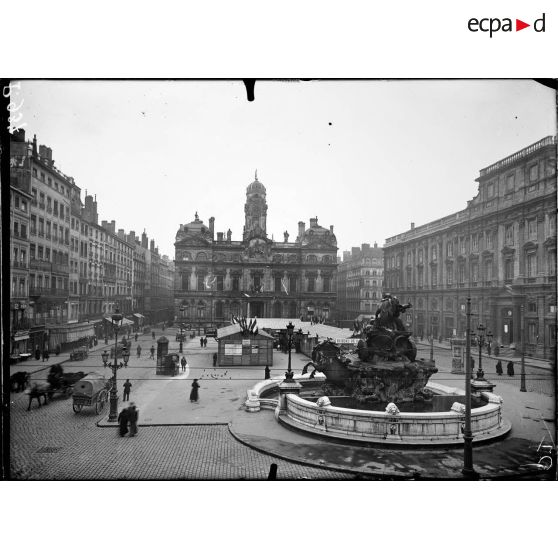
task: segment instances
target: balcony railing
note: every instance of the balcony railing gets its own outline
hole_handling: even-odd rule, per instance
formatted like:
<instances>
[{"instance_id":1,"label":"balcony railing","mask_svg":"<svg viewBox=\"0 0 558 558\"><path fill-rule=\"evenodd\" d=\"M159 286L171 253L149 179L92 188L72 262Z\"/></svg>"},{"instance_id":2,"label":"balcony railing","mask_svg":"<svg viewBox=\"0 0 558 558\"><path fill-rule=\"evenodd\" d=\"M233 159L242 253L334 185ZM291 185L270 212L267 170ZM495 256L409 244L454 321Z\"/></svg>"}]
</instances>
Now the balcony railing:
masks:
<instances>
[{"instance_id":1,"label":"balcony railing","mask_svg":"<svg viewBox=\"0 0 558 558\"><path fill-rule=\"evenodd\" d=\"M50 271L52 270L52 266L51 262L44 260L39 260L32 258L30 260L30 268L33 269L45 271Z\"/></svg>"},{"instance_id":2,"label":"balcony railing","mask_svg":"<svg viewBox=\"0 0 558 558\"><path fill-rule=\"evenodd\" d=\"M67 264L57 263L53 263L52 266L52 272L55 273L65 274L69 274L69 267Z\"/></svg>"},{"instance_id":3,"label":"balcony railing","mask_svg":"<svg viewBox=\"0 0 558 558\"><path fill-rule=\"evenodd\" d=\"M67 289L62 289L42 287L30 287L29 292L30 296L55 297L67 297L69 293Z\"/></svg>"}]
</instances>

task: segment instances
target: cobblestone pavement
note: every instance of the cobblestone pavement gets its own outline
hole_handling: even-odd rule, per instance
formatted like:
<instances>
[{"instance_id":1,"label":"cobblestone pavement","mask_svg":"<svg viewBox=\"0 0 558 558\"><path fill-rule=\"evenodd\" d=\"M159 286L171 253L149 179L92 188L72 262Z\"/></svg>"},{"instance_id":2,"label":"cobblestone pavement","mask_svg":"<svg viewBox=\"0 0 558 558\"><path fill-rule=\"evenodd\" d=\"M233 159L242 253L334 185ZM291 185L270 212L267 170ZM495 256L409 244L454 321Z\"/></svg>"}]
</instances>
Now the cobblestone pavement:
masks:
<instances>
[{"instance_id":1,"label":"cobblestone pavement","mask_svg":"<svg viewBox=\"0 0 558 558\"><path fill-rule=\"evenodd\" d=\"M207 422L228 423L229 412L240 404L232 396L220 397L222 381L203 376L211 372L212 346L205 350L199 349L199 339L195 338L186 344L185 353L192 368L189 377L202 377L204 402L220 399L215 411L223 420L209 422L207 413L193 425L160 426L141 424L148 415L140 413L140 435L135 438L119 438L116 428L98 428L97 423L104 415L97 416L91 408L85 408L80 415L73 412L71 398L66 399L59 395L48 405L38 408L35 400L32 410L27 412L27 397L23 394L12 394L11 417L11 471L13 479L79 479L83 480L110 479L266 479L271 463L278 463L278 479L353 479L356 475L292 462L261 453L238 442L224 424L199 424ZM514 378L497 377L492 371L496 362L487 359L487 377L498 385L494 392L504 397L504 410L513 424L511 436L539 442L547 428L542 418L552 418L552 399L539 391L524 393L519 392L519 369ZM137 359L133 342L129 367L118 372L120 394L124 379L130 378L133 384L132 397L140 402L140 410L151 404L152 413L171 402L165 398L165 385L175 381L164 377L154 377L154 361L149 358L148 348L152 345L151 337L141 336L139 342L143 349L142 357ZM92 353L86 361L64 362L65 371L98 371L110 376L110 370L102 367L100 355ZM441 372L432 377L433 381L461 387L465 377ZM450 369L451 355L447 350L435 349L436 364L442 369ZM254 382L261 378L263 370L233 371L228 373L248 377L230 384L243 383L244 379ZM527 374L545 375L544 382L553 380L549 372L527 368ZM274 373L281 373L283 355L278 354ZM173 331L164 334L171 340L169 350L176 350ZM429 347L419 346L419 357L428 358ZM38 371L33 377L46 379L46 371ZM165 402L160 403L152 397L163 398ZM187 382L182 391L186 394Z\"/></svg>"},{"instance_id":2,"label":"cobblestone pavement","mask_svg":"<svg viewBox=\"0 0 558 558\"><path fill-rule=\"evenodd\" d=\"M225 425L151 426L142 427L138 436L132 439L119 437L116 428L98 428L97 423L103 415L97 416L89 406L77 415L72 409L72 399L57 395L48 405L38 408L35 400L31 410L27 411L28 398L22 393L12 393L10 420L11 450L10 460L12 479L57 480L105 480L124 479L128 480L183 479L196 480L245 479L249 480L266 479L272 462L278 465L277 479L282 480L309 479L336 480L356 478L354 474L335 471L293 463L258 452L236 441ZM135 392L152 372L154 364L144 352L140 360L136 360L133 351L129 367L120 371L119 384L131 376ZM108 377L111 371L98 365L99 355L92 355L84 361L64 363L64 370L101 371ZM46 371L37 373L37 377L46 376Z\"/></svg>"}]
</instances>

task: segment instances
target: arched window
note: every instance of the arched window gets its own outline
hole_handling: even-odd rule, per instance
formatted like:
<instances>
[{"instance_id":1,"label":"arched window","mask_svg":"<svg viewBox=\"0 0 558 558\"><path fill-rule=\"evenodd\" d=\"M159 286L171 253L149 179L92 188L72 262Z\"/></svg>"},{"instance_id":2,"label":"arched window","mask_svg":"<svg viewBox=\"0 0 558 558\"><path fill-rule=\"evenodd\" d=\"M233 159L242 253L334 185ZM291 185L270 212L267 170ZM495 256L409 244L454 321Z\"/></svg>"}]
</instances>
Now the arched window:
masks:
<instances>
[{"instance_id":1,"label":"arched window","mask_svg":"<svg viewBox=\"0 0 558 558\"><path fill-rule=\"evenodd\" d=\"M197 309L197 318L205 318L205 312L206 308L204 303L200 301L198 304Z\"/></svg>"},{"instance_id":2,"label":"arched window","mask_svg":"<svg viewBox=\"0 0 558 558\"><path fill-rule=\"evenodd\" d=\"M196 257L196 260L199 261L207 261L207 256L205 252L199 252Z\"/></svg>"},{"instance_id":3,"label":"arched window","mask_svg":"<svg viewBox=\"0 0 558 558\"><path fill-rule=\"evenodd\" d=\"M292 318L296 318L297 316L297 306L296 302L292 301L289 306L289 315L288 317Z\"/></svg>"}]
</instances>

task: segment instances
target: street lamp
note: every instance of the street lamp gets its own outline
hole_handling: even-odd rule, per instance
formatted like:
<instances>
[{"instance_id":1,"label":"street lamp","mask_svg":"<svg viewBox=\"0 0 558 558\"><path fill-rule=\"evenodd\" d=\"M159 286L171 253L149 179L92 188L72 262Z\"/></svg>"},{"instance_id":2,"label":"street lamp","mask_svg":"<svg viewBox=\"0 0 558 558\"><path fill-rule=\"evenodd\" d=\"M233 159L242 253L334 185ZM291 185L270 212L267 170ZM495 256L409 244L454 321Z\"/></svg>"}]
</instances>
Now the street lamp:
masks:
<instances>
[{"instance_id":1,"label":"street lamp","mask_svg":"<svg viewBox=\"0 0 558 558\"><path fill-rule=\"evenodd\" d=\"M295 326L290 322L286 327L287 333L287 337L288 359L288 366L287 371L285 377L285 382L294 382L293 378L294 374L291 368L291 356L292 338Z\"/></svg>"},{"instance_id":2,"label":"street lamp","mask_svg":"<svg viewBox=\"0 0 558 558\"><path fill-rule=\"evenodd\" d=\"M105 350L102 355L103 365L110 368L113 372L112 383L110 391L110 408L108 422L116 422L118 414L117 409L118 405L117 384L117 378L116 374L118 369L128 365L127 364L129 359L129 352L127 349L123 349L122 354L123 362L117 362L117 347L118 331L122 324L123 316L119 311L118 308L115 308L115 313L111 316L111 320L115 335L114 359L114 363L108 362L109 356L108 352Z\"/></svg>"},{"instance_id":3,"label":"street lamp","mask_svg":"<svg viewBox=\"0 0 558 558\"><path fill-rule=\"evenodd\" d=\"M482 348L485 344L485 342L490 343L493 336L491 332L489 331L485 333L486 329L485 325L479 324L477 328L478 333L477 338L478 345L479 349L479 366L477 372L476 379L482 379L484 376L484 372L482 368Z\"/></svg>"},{"instance_id":4,"label":"street lamp","mask_svg":"<svg viewBox=\"0 0 558 558\"><path fill-rule=\"evenodd\" d=\"M520 318L521 346L521 360L520 383L520 392L526 392L525 360L525 336L524 323L525 321L524 306L525 305L521 304L520 309L521 314Z\"/></svg>"},{"instance_id":5,"label":"street lamp","mask_svg":"<svg viewBox=\"0 0 558 558\"><path fill-rule=\"evenodd\" d=\"M463 430L464 448L464 465L461 473L468 479L473 480L478 479L479 475L474 469L473 464L473 458L472 441L473 439L471 421L471 377L472 373L471 366L471 332L470 328L471 314L471 299L467 297L466 314L466 338L465 361L465 413Z\"/></svg>"}]
</instances>

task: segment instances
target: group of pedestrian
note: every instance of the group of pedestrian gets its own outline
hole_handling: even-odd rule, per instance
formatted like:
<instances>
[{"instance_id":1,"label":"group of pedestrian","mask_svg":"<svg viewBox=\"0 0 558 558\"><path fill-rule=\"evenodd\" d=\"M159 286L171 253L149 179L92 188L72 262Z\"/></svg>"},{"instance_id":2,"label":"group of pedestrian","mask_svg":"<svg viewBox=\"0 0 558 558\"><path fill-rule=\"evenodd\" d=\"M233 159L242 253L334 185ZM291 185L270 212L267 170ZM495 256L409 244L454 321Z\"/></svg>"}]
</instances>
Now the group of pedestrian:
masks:
<instances>
[{"instance_id":1,"label":"group of pedestrian","mask_svg":"<svg viewBox=\"0 0 558 558\"><path fill-rule=\"evenodd\" d=\"M207 337L200 337L200 347L204 348L207 347Z\"/></svg>"},{"instance_id":2,"label":"group of pedestrian","mask_svg":"<svg viewBox=\"0 0 558 558\"><path fill-rule=\"evenodd\" d=\"M508 361L507 368L507 375L510 376L514 376L514 365L513 361ZM496 374L499 376L503 375L503 368L501 360L498 360L496 366Z\"/></svg>"},{"instance_id":3,"label":"group of pedestrian","mask_svg":"<svg viewBox=\"0 0 558 558\"><path fill-rule=\"evenodd\" d=\"M119 433L121 437L125 436L129 432L129 437L134 437L138 432L137 424L139 416L139 410L132 401L127 408L122 409L118 417L119 429Z\"/></svg>"}]
</instances>

